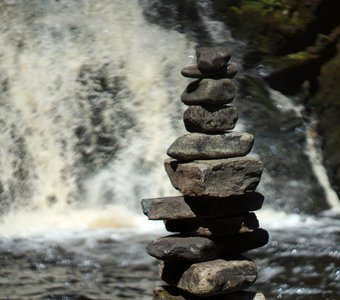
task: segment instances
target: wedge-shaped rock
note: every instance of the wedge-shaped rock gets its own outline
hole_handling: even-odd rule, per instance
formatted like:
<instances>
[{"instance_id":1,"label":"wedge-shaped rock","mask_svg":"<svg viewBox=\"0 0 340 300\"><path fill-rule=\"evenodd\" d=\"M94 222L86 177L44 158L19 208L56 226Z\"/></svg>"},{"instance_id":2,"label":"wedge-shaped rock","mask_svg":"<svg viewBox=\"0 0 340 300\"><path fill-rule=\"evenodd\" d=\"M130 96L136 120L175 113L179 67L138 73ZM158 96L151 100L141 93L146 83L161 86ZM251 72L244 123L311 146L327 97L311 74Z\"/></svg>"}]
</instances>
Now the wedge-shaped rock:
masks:
<instances>
[{"instance_id":1,"label":"wedge-shaped rock","mask_svg":"<svg viewBox=\"0 0 340 300\"><path fill-rule=\"evenodd\" d=\"M231 235L224 237L186 237L179 235L175 235L159 238L151 242L147 247L148 254L160 260L169 261L177 261L182 260L198 262L211 260L232 255L236 255L244 252L253 249L263 246L268 242L268 233L262 229L255 229L253 232Z\"/></svg>"},{"instance_id":2,"label":"wedge-shaped rock","mask_svg":"<svg viewBox=\"0 0 340 300\"><path fill-rule=\"evenodd\" d=\"M166 171L173 186L181 192L185 196L198 196L221 197L226 197L234 195L240 195L245 193L254 191L260 180L262 171L262 163L259 159L252 157L241 157L239 158L234 158L214 160L199 160L191 162L180 162L174 159L166 159L164 163Z\"/></svg>"},{"instance_id":3,"label":"wedge-shaped rock","mask_svg":"<svg viewBox=\"0 0 340 300\"><path fill-rule=\"evenodd\" d=\"M186 88L182 94L181 99L184 104L189 105L210 105L227 104L231 102L234 98L235 94L235 86L233 82L229 79L204 79L191 82Z\"/></svg>"},{"instance_id":4,"label":"wedge-shaped rock","mask_svg":"<svg viewBox=\"0 0 340 300\"><path fill-rule=\"evenodd\" d=\"M212 73L219 70L225 66L228 61L229 61L231 56L229 52L226 48L222 47L198 47L196 50L197 61L197 65L200 70L205 73Z\"/></svg>"},{"instance_id":5,"label":"wedge-shaped rock","mask_svg":"<svg viewBox=\"0 0 340 300\"><path fill-rule=\"evenodd\" d=\"M257 270L254 262L244 257L238 257L230 260L219 259L190 265L177 263L161 263L160 268L161 278L167 283L191 294L197 296L213 296L228 293L246 288L252 285L255 281L257 277Z\"/></svg>"},{"instance_id":6,"label":"wedge-shaped rock","mask_svg":"<svg viewBox=\"0 0 340 300\"><path fill-rule=\"evenodd\" d=\"M247 291L241 291L233 292L221 295L204 297L197 296L193 296L193 295L174 287L170 286L160 286L154 288L153 295L153 300L203 300L201 299L208 300L267 300L262 293L251 292Z\"/></svg>"},{"instance_id":7,"label":"wedge-shaped rock","mask_svg":"<svg viewBox=\"0 0 340 300\"><path fill-rule=\"evenodd\" d=\"M209 135L201 133L193 133L184 135L176 139L174 143L168 148L167 153L169 156L181 161L185 161L227 158L244 156L249 153L252 147L254 139L252 134L240 132L229 132L224 134Z\"/></svg>"},{"instance_id":8,"label":"wedge-shaped rock","mask_svg":"<svg viewBox=\"0 0 340 300\"><path fill-rule=\"evenodd\" d=\"M260 193L252 192L237 196L232 196L224 198L190 197L177 196L173 197L168 197L148 199L143 199L141 202L144 214L147 215L149 220L177 220L199 218L211 218L231 216L235 216L260 209L262 206L264 198Z\"/></svg>"},{"instance_id":9,"label":"wedge-shaped rock","mask_svg":"<svg viewBox=\"0 0 340 300\"><path fill-rule=\"evenodd\" d=\"M236 234L240 233L251 232L259 226L259 223L254 213L249 213L244 215L226 218L206 219L199 218L197 219L175 220L169 220L165 221L165 226L167 231L173 232L177 232L182 234L194 236L224 236L232 234Z\"/></svg>"},{"instance_id":10,"label":"wedge-shaped rock","mask_svg":"<svg viewBox=\"0 0 340 300\"><path fill-rule=\"evenodd\" d=\"M187 66L182 69L181 73L184 77L195 78L210 78L215 79L228 78L232 78L236 75L237 71L236 65L232 64L227 64L219 70L211 73L203 73L198 69L197 65L191 65Z\"/></svg>"},{"instance_id":11,"label":"wedge-shaped rock","mask_svg":"<svg viewBox=\"0 0 340 300\"><path fill-rule=\"evenodd\" d=\"M236 123L238 119L238 113L236 108L232 106L224 106L221 105L217 106L189 106L187 110L184 112L183 119L186 129L190 132L213 133L223 133L234 128Z\"/></svg>"}]
</instances>

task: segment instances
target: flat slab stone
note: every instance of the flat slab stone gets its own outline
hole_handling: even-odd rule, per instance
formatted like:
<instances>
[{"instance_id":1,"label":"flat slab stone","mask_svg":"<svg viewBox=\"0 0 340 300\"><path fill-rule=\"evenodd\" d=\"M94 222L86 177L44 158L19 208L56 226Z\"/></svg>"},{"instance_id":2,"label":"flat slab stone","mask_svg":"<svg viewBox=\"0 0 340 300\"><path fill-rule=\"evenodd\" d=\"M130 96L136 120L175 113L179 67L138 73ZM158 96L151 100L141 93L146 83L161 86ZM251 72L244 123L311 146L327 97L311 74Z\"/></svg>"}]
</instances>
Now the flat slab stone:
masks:
<instances>
[{"instance_id":1,"label":"flat slab stone","mask_svg":"<svg viewBox=\"0 0 340 300\"><path fill-rule=\"evenodd\" d=\"M168 263L161 263L160 268L160 274L162 279L167 283L193 295L198 296L211 296L223 294L244 289L249 287L254 283L257 277L257 270L254 262L244 257L236 257L238 258L228 260L220 259L189 265L176 262Z\"/></svg>"},{"instance_id":2,"label":"flat slab stone","mask_svg":"<svg viewBox=\"0 0 340 300\"><path fill-rule=\"evenodd\" d=\"M223 134L209 135L201 133L192 133L184 135L176 139L170 146L166 152L169 156L181 161L191 161L196 160L228 158L244 156L250 152L254 141L253 135L241 132L230 132Z\"/></svg>"},{"instance_id":3,"label":"flat slab stone","mask_svg":"<svg viewBox=\"0 0 340 300\"><path fill-rule=\"evenodd\" d=\"M192 295L181 290L177 288L169 286L160 286L154 288L153 295L153 300L202 300L202 297ZM262 293L245 291L236 291L238 292L233 292L221 295L204 297L203 300L267 300Z\"/></svg>"},{"instance_id":4,"label":"flat slab stone","mask_svg":"<svg viewBox=\"0 0 340 300\"><path fill-rule=\"evenodd\" d=\"M219 70L225 66L228 61L229 61L231 56L229 52L226 48L222 47L198 47L196 50L197 61L197 65L199 69L202 72L208 73L212 73Z\"/></svg>"},{"instance_id":5,"label":"flat slab stone","mask_svg":"<svg viewBox=\"0 0 340 300\"><path fill-rule=\"evenodd\" d=\"M233 158L214 160L199 160L191 162L180 162L174 159L166 159L164 163L166 171L173 186L181 192L183 196L193 197L198 196L221 197L226 197L234 195L240 195L245 193L254 191L260 180L262 172L262 163L258 158L250 157L242 157L238 158Z\"/></svg>"},{"instance_id":6,"label":"flat slab stone","mask_svg":"<svg viewBox=\"0 0 340 300\"><path fill-rule=\"evenodd\" d=\"M160 260L169 261L189 261L198 262L211 260L232 255L237 255L249 250L261 247L267 243L269 237L267 231L260 229L255 229L253 232L231 235L223 237L189 237L178 235L167 236L159 238L149 243L146 249L148 254Z\"/></svg>"},{"instance_id":7,"label":"flat slab stone","mask_svg":"<svg viewBox=\"0 0 340 300\"><path fill-rule=\"evenodd\" d=\"M235 86L233 82L229 79L203 79L194 81L189 84L184 91L181 96L181 100L184 104L189 105L211 105L226 104L230 103L234 99L235 93Z\"/></svg>"},{"instance_id":8,"label":"flat slab stone","mask_svg":"<svg viewBox=\"0 0 340 300\"><path fill-rule=\"evenodd\" d=\"M141 202L143 213L148 216L148 220L177 220L198 218L202 217L209 218L223 217L230 216L234 216L246 213L250 211L255 211L261 208L264 200L263 194L252 192L243 195L226 197L226 198L189 197L178 196L148 199L143 199Z\"/></svg>"},{"instance_id":9,"label":"flat slab stone","mask_svg":"<svg viewBox=\"0 0 340 300\"><path fill-rule=\"evenodd\" d=\"M195 78L210 78L215 79L228 78L232 78L236 75L237 71L237 67L233 64L227 64L219 70L211 73L207 72L204 73L199 70L197 65L192 65L186 66L182 69L181 73L184 77Z\"/></svg>"},{"instance_id":10,"label":"flat slab stone","mask_svg":"<svg viewBox=\"0 0 340 300\"><path fill-rule=\"evenodd\" d=\"M236 108L232 106L225 106L220 105L218 106L189 106L183 115L183 119L186 129L190 132L213 133L223 133L234 128L239 116Z\"/></svg>"},{"instance_id":11,"label":"flat slab stone","mask_svg":"<svg viewBox=\"0 0 340 300\"><path fill-rule=\"evenodd\" d=\"M178 220L168 220L164 221L165 225L167 231L173 232L177 232L182 234L194 236L226 236L226 235L250 232L259 227L259 222L254 213L249 213L244 215L226 218L206 219L200 218L196 219Z\"/></svg>"}]
</instances>

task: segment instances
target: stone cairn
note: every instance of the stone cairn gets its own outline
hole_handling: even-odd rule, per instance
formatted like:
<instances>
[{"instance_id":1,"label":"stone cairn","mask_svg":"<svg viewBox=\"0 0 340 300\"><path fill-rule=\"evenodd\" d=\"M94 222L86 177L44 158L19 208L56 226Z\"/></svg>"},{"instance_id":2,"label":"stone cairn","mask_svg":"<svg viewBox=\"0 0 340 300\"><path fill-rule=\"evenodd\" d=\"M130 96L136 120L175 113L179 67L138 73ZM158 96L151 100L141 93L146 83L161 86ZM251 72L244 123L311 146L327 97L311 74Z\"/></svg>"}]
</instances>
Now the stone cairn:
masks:
<instances>
[{"instance_id":1,"label":"stone cairn","mask_svg":"<svg viewBox=\"0 0 340 300\"><path fill-rule=\"evenodd\" d=\"M261 300L265 299L262 293L243 291L254 283L257 277L257 267L251 259L240 255L246 251L263 246L268 242L268 233L259 227L258 221L253 211L260 209L264 200L263 196L255 191L262 173L262 162L257 158L245 156L251 151L254 139L249 133L231 131L237 122L238 112L234 106L227 105L235 98L235 85L231 79L237 72L233 64L228 64L230 55L226 48L219 47L211 48L201 47L196 49L197 65L187 66L182 71L183 76L198 79L190 83L181 96L181 100L188 107L183 116L185 127L190 133L180 137L168 148L167 153L171 158L164 160L165 168L172 184L184 196L168 197L142 200L143 213L151 220L164 220L166 230L175 234L154 240L147 247L148 254L162 261L159 268L160 277L168 284L154 289L153 300L178 299L252 299Z\"/></svg>"}]
</instances>

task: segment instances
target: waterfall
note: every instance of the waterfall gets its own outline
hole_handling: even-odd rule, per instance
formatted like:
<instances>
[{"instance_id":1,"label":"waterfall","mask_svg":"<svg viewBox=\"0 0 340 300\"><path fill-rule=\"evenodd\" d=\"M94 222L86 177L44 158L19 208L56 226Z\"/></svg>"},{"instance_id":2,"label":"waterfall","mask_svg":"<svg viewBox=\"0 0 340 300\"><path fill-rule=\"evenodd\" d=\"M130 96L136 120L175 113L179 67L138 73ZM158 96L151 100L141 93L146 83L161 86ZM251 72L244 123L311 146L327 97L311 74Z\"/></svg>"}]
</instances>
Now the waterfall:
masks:
<instances>
[{"instance_id":1,"label":"waterfall","mask_svg":"<svg viewBox=\"0 0 340 300\"><path fill-rule=\"evenodd\" d=\"M0 5L0 103L1 140L0 159L0 200L4 223L15 220L14 214L22 221L31 219L26 214L30 211L35 211L36 215L49 215L44 221L51 219L51 211L62 215L75 209L97 209L109 205L122 206L130 211L138 208L141 197L169 195L171 188L162 165L167 146L182 130L180 119L184 108L179 101L179 94L188 82L180 76L180 68L186 63L195 46L183 34L173 31L164 31L156 25L148 24L137 1L89 1L19 1L3 1Z\"/></svg>"}]
</instances>

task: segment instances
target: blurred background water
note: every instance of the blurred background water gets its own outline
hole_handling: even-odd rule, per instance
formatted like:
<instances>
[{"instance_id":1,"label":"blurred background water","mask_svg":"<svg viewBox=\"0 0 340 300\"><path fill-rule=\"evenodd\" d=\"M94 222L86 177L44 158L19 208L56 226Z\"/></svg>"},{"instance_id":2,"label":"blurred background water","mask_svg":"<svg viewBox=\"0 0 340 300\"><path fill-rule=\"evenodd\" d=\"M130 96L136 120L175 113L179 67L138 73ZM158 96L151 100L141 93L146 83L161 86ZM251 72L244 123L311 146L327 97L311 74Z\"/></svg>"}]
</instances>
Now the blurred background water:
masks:
<instances>
[{"instance_id":1,"label":"blurred background water","mask_svg":"<svg viewBox=\"0 0 340 300\"><path fill-rule=\"evenodd\" d=\"M339 200L328 179L315 129L316 119L312 116L306 117L302 103L295 97L288 97L272 89L258 76L262 69L242 70L247 43L233 39L228 27L213 17L211 1L198 1L182 16L170 1L104 0L98 1L4 0L0 2L0 211L0 299L150 299L153 287L160 282L156 273L158 263L146 254L144 248L150 240L165 233L161 222L147 221L140 208L140 199L176 195L163 169L166 149L176 137L184 133L181 117L185 107L180 101L180 94L189 81L180 75L180 68L195 61L195 46L200 45L225 45L233 55L232 62L238 65L238 96L234 103L242 114L236 129L253 133L256 139L252 154L260 156L266 167L258 190L266 196L264 208L257 214L262 227L270 231L271 239L267 246L250 252L248 256L255 259L259 269L259 278L254 288L264 292L268 299L339 299L340 272L339 253L340 231ZM264 93L269 101L265 103L257 99Z\"/></svg>"}]
</instances>

